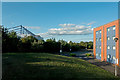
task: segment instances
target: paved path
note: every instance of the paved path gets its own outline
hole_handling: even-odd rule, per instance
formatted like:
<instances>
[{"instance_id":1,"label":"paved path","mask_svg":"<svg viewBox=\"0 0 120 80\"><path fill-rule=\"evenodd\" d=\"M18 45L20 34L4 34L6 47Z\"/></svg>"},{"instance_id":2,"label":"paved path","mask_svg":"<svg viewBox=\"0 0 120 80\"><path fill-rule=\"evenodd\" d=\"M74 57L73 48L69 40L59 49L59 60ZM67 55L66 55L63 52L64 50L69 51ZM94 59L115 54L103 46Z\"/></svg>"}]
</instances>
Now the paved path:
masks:
<instances>
[{"instance_id":1,"label":"paved path","mask_svg":"<svg viewBox=\"0 0 120 80\"><path fill-rule=\"evenodd\" d=\"M80 57L78 57L87 61L92 64L97 65L97 66L102 68L112 73L113 75L115 71L115 65L107 62L101 61L97 59L95 59L92 57L87 58L85 55L86 54L79 54L79 52L76 53L77 55L78 53ZM120 67L118 67L117 71L118 73L119 78L120 76ZM90 51L89 53L91 53ZM74 53L75 53L75 52L74 51ZM87 53L88 53L88 52L87 51Z\"/></svg>"},{"instance_id":2,"label":"paved path","mask_svg":"<svg viewBox=\"0 0 120 80\"><path fill-rule=\"evenodd\" d=\"M93 54L93 52L88 50L89 51L82 50L84 51L73 52L71 53L75 53L77 56L78 57L89 62L90 63L102 68L112 73L113 75L115 71L115 65L107 62L101 61L97 59L92 58L94 57L89 57L89 58L84 55L87 53ZM116 67L119 68L117 70L119 78L120 76L120 67Z\"/></svg>"}]
</instances>

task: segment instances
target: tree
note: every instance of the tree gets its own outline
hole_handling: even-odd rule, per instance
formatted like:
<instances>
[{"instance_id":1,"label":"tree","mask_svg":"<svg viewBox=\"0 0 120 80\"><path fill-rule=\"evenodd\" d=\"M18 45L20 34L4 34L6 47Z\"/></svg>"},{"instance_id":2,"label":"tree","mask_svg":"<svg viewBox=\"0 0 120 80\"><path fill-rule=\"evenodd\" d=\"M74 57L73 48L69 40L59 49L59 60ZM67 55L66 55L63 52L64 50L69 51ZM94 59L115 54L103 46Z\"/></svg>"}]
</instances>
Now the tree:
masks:
<instances>
[{"instance_id":1,"label":"tree","mask_svg":"<svg viewBox=\"0 0 120 80\"><path fill-rule=\"evenodd\" d=\"M43 52L44 50L44 45L43 47L44 41L45 40L40 40L38 41L34 40L34 42L33 42L31 47L32 51L37 52Z\"/></svg>"},{"instance_id":2,"label":"tree","mask_svg":"<svg viewBox=\"0 0 120 80\"><path fill-rule=\"evenodd\" d=\"M44 42L43 46L44 44L44 51L47 52L54 52L52 53L56 52L59 52L60 48L60 43L59 42L55 42L57 41L53 38L51 39L47 39L46 42Z\"/></svg>"},{"instance_id":3,"label":"tree","mask_svg":"<svg viewBox=\"0 0 120 80\"><path fill-rule=\"evenodd\" d=\"M16 32L13 31L9 32L8 31L6 28L2 28L2 48L3 46L2 51L5 52L17 52L18 51L18 47L19 39L17 36Z\"/></svg>"},{"instance_id":4,"label":"tree","mask_svg":"<svg viewBox=\"0 0 120 80\"><path fill-rule=\"evenodd\" d=\"M62 50L63 51L65 52L69 52L70 50L70 44L63 40L59 40L58 42L60 43Z\"/></svg>"},{"instance_id":5,"label":"tree","mask_svg":"<svg viewBox=\"0 0 120 80\"><path fill-rule=\"evenodd\" d=\"M39 41L37 39L32 36L26 36L28 37L21 38L21 42L20 46L22 47L19 49L25 52L29 52L32 51L32 43L35 41Z\"/></svg>"},{"instance_id":6,"label":"tree","mask_svg":"<svg viewBox=\"0 0 120 80\"><path fill-rule=\"evenodd\" d=\"M88 43L88 49L93 49L93 43L94 42L90 41Z\"/></svg>"}]
</instances>

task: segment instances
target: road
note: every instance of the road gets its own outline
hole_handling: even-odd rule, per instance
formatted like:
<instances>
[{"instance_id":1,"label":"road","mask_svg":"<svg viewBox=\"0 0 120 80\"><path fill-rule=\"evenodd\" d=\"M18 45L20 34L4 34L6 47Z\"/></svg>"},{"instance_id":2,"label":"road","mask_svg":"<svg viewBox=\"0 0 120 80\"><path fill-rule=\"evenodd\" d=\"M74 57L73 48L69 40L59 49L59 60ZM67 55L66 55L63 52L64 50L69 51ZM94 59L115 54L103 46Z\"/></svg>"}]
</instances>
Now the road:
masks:
<instances>
[{"instance_id":1,"label":"road","mask_svg":"<svg viewBox=\"0 0 120 80\"><path fill-rule=\"evenodd\" d=\"M93 56L93 50L80 50L82 51L72 52L73 53L77 55L75 56L85 56L86 53L92 54Z\"/></svg>"}]
</instances>

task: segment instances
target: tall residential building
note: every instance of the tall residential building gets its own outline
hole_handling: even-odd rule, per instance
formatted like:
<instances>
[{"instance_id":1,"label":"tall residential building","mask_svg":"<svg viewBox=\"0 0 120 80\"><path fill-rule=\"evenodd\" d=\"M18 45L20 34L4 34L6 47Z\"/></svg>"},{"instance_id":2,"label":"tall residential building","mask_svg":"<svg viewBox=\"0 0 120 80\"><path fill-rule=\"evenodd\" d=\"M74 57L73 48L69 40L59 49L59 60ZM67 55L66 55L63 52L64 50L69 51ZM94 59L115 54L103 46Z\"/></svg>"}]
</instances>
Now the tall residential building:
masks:
<instances>
[{"instance_id":1,"label":"tall residential building","mask_svg":"<svg viewBox=\"0 0 120 80\"><path fill-rule=\"evenodd\" d=\"M115 64L115 58L117 62L117 65L120 65L120 48L119 50L120 46L120 20L116 20L114 21L109 23L96 28L94 28L94 48L93 53L94 51L94 57L100 60L109 62ZM117 42L115 42L114 38L118 38Z\"/></svg>"}]
</instances>

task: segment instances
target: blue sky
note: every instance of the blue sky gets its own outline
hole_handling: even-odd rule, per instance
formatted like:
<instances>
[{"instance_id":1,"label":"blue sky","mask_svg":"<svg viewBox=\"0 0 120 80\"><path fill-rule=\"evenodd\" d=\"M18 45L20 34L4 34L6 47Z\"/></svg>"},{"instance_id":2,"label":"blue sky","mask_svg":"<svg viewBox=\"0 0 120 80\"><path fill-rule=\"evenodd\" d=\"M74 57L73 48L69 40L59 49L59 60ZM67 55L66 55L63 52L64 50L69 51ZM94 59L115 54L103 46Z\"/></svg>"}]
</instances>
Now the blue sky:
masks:
<instances>
[{"instance_id":1,"label":"blue sky","mask_svg":"<svg viewBox=\"0 0 120 80\"><path fill-rule=\"evenodd\" d=\"M2 0L2 2L118 2L120 0L68 0L70 1L66 0Z\"/></svg>"},{"instance_id":2,"label":"blue sky","mask_svg":"<svg viewBox=\"0 0 120 80\"><path fill-rule=\"evenodd\" d=\"M2 24L6 27L11 27L21 25L25 26L28 29L34 33L37 34L42 35L45 40L49 38L56 38L56 40L63 39L67 41L79 42L82 41L92 41L93 39L93 28L98 27L105 24L115 20L118 19L118 3L116 2L33 2L3 2L2 5Z\"/></svg>"}]
</instances>

